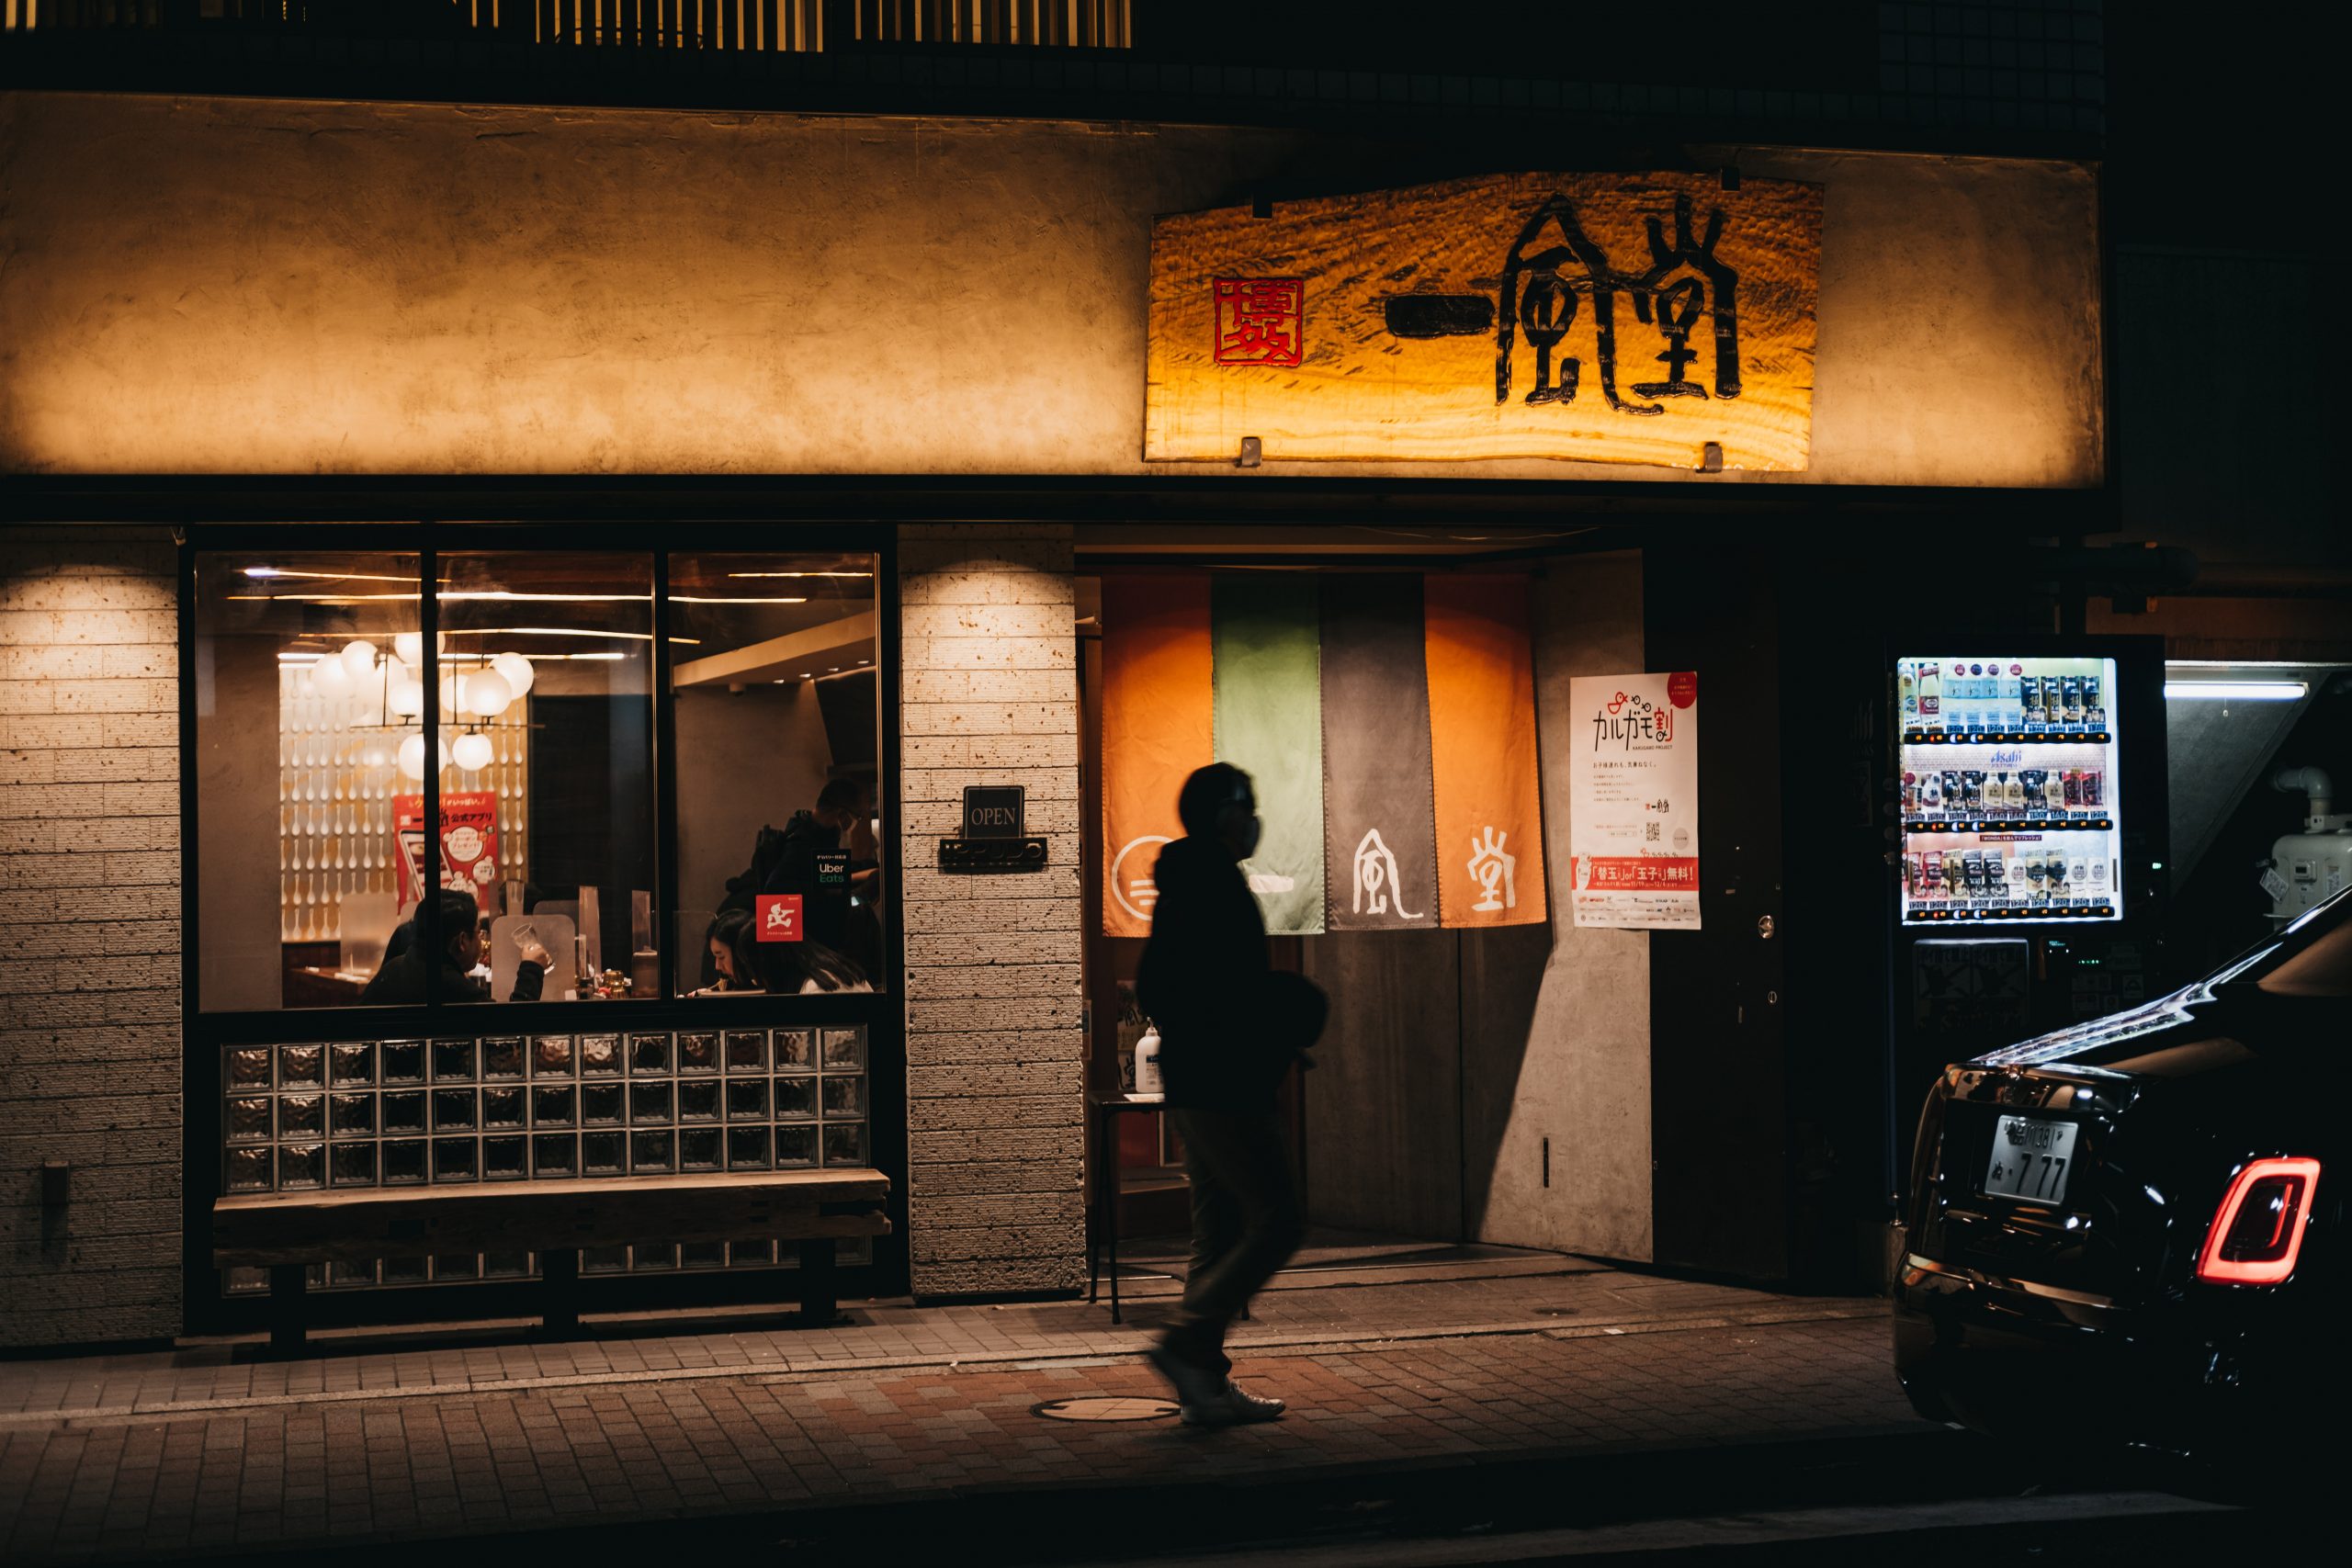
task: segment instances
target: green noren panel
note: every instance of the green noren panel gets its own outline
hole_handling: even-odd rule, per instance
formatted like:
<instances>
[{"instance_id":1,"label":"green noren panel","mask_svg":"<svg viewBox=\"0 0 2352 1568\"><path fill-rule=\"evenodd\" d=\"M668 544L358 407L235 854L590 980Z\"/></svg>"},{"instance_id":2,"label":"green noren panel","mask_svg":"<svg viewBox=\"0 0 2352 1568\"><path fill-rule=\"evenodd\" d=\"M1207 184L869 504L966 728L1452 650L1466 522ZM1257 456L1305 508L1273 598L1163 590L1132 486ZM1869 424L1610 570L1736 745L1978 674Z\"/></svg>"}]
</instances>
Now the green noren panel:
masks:
<instances>
[{"instance_id":1,"label":"green noren panel","mask_svg":"<svg viewBox=\"0 0 2352 1568\"><path fill-rule=\"evenodd\" d=\"M1313 934L1325 931L1323 782L1317 583L1310 573L1218 576L1213 584L1212 629L1215 677L1215 735L1216 756L1251 774L1264 830L1257 854L1243 865L1260 899L1270 934Z\"/></svg>"}]
</instances>

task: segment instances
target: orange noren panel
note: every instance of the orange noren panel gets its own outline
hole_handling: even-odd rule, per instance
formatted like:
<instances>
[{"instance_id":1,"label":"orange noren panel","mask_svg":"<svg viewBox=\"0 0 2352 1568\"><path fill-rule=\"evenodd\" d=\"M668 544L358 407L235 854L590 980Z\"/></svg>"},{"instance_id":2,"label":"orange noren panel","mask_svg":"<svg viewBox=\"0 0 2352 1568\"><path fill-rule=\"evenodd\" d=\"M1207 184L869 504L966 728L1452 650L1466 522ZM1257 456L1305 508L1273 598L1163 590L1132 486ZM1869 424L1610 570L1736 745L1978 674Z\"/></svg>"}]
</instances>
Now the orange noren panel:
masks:
<instances>
[{"instance_id":1,"label":"orange noren panel","mask_svg":"<svg viewBox=\"0 0 2352 1568\"><path fill-rule=\"evenodd\" d=\"M1528 583L1521 576L1432 575L1425 580L1424 603L1442 926L1452 928L1542 923L1547 917Z\"/></svg>"},{"instance_id":2,"label":"orange noren panel","mask_svg":"<svg viewBox=\"0 0 2352 1568\"><path fill-rule=\"evenodd\" d=\"M1185 777L1214 760L1214 699L1209 577L1199 575L1106 575L1102 580L1102 911L1106 935L1148 936L1154 889L1150 879L1159 842L1181 835L1176 799Z\"/></svg>"}]
</instances>

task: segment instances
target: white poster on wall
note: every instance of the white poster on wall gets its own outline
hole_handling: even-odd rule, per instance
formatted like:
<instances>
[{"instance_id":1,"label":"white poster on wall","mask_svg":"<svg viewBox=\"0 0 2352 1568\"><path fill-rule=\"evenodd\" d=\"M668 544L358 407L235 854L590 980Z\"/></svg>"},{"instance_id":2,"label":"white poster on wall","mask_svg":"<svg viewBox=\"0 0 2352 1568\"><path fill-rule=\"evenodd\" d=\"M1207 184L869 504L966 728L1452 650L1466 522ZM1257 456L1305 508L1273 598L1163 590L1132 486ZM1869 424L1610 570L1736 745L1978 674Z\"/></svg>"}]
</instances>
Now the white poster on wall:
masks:
<instances>
[{"instance_id":1,"label":"white poster on wall","mask_svg":"<svg viewBox=\"0 0 2352 1568\"><path fill-rule=\"evenodd\" d=\"M1700 927L1697 685L1694 671L1571 679L1570 810L1574 924L1582 927L1696 930Z\"/></svg>"}]
</instances>

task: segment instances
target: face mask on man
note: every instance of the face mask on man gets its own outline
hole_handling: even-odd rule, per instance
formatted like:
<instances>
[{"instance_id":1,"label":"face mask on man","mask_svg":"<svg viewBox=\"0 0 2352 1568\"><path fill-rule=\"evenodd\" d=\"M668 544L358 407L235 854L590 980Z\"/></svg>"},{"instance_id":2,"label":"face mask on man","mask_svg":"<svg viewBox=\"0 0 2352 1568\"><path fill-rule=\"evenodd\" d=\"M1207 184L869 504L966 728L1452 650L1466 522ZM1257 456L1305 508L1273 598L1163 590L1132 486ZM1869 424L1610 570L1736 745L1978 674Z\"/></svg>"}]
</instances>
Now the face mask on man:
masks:
<instances>
[{"instance_id":1,"label":"face mask on man","mask_svg":"<svg viewBox=\"0 0 2352 1568\"><path fill-rule=\"evenodd\" d=\"M1247 860L1254 853L1261 839L1262 822L1254 810L1254 801L1246 798L1229 807L1220 814L1218 839L1238 861Z\"/></svg>"}]
</instances>

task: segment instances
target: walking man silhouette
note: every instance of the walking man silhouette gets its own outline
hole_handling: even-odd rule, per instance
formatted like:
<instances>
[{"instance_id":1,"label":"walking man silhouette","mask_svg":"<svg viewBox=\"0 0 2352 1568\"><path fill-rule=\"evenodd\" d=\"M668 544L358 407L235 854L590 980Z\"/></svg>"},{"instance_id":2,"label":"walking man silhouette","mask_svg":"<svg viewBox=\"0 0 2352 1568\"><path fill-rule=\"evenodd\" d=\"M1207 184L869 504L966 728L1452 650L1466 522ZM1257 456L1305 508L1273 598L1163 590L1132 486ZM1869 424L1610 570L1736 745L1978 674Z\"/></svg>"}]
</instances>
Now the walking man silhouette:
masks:
<instances>
[{"instance_id":1,"label":"walking man silhouette","mask_svg":"<svg viewBox=\"0 0 2352 1568\"><path fill-rule=\"evenodd\" d=\"M1179 813L1186 836L1168 844L1158 858L1151 933L1138 972L1138 999L1159 1031L1166 1100L1182 1144L1191 1192L1193 1232L1191 1259L1179 1317L1148 1352L1153 1364L1174 1388L1188 1425L1222 1426L1275 1419L1285 1410L1283 1401L1250 1395L1234 1383L1224 1344L1228 1325L1298 1246L1305 1224L1274 1099L1281 1080L1320 1034L1327 1010L1322 993L1300 976L1272 972L1262 916L1239 865L1257 849L1261 829L1250 775L1225 762L1193 773L1180 793Z\"/></svg>"}]
</instances>

